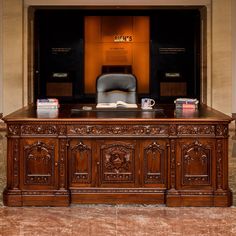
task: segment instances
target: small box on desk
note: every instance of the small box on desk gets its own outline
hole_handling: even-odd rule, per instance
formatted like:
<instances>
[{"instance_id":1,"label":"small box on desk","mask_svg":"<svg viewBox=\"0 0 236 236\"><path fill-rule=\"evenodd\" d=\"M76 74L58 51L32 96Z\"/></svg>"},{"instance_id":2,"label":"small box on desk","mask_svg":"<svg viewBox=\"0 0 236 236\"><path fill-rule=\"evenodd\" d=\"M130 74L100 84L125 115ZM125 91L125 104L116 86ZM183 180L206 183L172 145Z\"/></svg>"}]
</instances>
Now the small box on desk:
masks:
<instances>
[{"instance_id":1,"label":"small box on desk","mask_svg":"<svg viewBox=\"0 0 236 236\"><path fill-rule=\"evenodd\" d=\"M46 99L37 99L37 109L58 109L60 105L59 106L59 102L58 99L54 98L48 98Z\"/></svg>"},{"instance_id":2,"label":"small box on desk","mask_svg":"<svg viewBox=\"0 0 236 236\"><path fill-rule=\"evenodd\" d=\"M175 109L198 109L198 105L199 101L197 99L189 98L179 98L174 101L175 105Z\"/></svg>"}]
</instances>

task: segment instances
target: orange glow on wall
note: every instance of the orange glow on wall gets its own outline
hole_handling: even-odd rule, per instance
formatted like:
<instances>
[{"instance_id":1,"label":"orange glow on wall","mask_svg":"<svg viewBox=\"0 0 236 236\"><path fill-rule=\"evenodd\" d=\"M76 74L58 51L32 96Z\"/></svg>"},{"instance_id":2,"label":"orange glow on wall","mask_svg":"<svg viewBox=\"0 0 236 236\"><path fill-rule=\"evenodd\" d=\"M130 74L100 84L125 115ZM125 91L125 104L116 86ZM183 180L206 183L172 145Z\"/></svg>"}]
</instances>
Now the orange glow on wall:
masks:
<instances>
[{"instance_id":1,"label":"orange glow on wall","mask_svg":"<svg viewBox=\"0 0 236 236\"><path fill-rule=\"evenodd\" d=\"M149 93L149 16L86 16L85 19L85 93L96 93L96 79L102 72L102 65L132 65L132 73L137 77L138 85L138 93Z\"/></svg>"}]
</instances>

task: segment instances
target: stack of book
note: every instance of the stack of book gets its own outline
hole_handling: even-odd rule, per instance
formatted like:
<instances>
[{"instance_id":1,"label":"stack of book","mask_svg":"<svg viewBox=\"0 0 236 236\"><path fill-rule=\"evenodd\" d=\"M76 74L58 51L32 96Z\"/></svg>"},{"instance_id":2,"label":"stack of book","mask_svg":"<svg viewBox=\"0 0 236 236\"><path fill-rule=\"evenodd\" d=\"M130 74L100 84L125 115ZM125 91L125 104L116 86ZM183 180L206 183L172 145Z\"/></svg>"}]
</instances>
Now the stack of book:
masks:
<instances>
[{"instance_id":1,"label":"stack of book","mask_svg":"<svg viewBox=\"0 0 236 236\"><path fill-rule=\"evenodd\" d=\"M193 98L179 98L174 101L175 104L175 108L178 109L198 109L198 105L199 101L197 99Z\"/></svg>"},{"instance_id":2,"label":"stack of book","mask_svg":"<svg viewBox=\"0 0 236 236\"><path fill-rule=\"evenodd\" d=\"M59 107L59 103L58 99L54 98L50 98L46 99L37 99L37 109L58 109Z\"/></svg>"}]
</instances>

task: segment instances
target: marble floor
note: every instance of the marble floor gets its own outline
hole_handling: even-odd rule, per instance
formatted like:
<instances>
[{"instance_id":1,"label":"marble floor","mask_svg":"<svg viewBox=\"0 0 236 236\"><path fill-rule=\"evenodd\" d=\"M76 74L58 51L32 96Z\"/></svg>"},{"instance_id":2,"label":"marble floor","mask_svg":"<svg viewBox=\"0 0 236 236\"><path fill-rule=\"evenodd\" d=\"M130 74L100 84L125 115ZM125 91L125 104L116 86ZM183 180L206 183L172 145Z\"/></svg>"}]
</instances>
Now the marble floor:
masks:
<instances>
[{"instance_id":1,"label":"marble floor","mask_svg":"<svg viewBox=\"0 0 236 236\"><path fill-rule=\"evenodd\" d=\"M186 236L236 236L236 140L233 127L230 132L229 153L229 182L234 196L233 206L226 208L202 207L187 207L173 208L160 205L73 205L69 207L4 207L2 203L2 192L6 182L6 142L4 132L0 132L0 236L12 236L16 235L33 236L69 235L90 236L142 236L146 235L159 236L170 236L175 235Z\"/></svg>"},{"instance_id":2,"label":"marble floor","mask_svg":"<svg viewBox=\"0 0 236 236\"><path fill-rule=\"evenodd\" d=\"M169 208L162 206L132 206L114 205L116 206L104 205L85 205L79 206L77 205L66 208L36 208L32 207L14 208L10 208L4 207L0 208L0 235L5 236L22 235L37 236L35 235L45 236L57 235L102 236L154 236L168 236L172 235L179 236L185 235L192 236L203 236L207 235L212 236L230 236L236 235L236 208Z\"/></svg>"}]
</instances>

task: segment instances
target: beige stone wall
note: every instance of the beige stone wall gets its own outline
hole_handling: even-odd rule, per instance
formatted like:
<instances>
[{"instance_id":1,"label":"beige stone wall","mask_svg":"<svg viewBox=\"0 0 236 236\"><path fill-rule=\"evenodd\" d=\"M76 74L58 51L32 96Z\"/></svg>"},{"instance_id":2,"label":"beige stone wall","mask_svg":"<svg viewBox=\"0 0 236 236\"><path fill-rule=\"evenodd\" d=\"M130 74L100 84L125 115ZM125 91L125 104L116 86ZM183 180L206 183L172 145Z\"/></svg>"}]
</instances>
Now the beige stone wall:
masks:
<instances>
[{"instance_id":1,"label":"beige stone wall","mask_svg":"<svg viewBox=\"0 0 236 236\"><path fill-rule=\"evenodd\" d=\"M232 94L231 90L232 84L232 67L231 60L232 62L231 27L231 0L213 0L212 3L212 106L217 109L229 114L231 113L232 105Z\"/></svg>"},{"instance_id":2,"label":"beige stone wall","mask_svg":"<svg viewBox=\"0 0 236 236\"><path fill-rule=\"evenodd\" d=\"M78 5L151 5L155 6L168 5L205 5L207 8L207 43L207 52L206 63L202 65L204 74L202 91L205 91L207 104L228 114L232 113L232 94L231 90L232 86L232 68L231 63L232 59L231 52L231 2L232 0L151 0L120 0L116 1L102 0L46 0L1 0L3 3L3 68L3 92L2 96L3 106L3 111L5 115L27 104L30 100L28 91L32 90L32 81L28 81L28 74L32 76L32 71L28 67L28 36L27 25L28 27L27 7L31 5Z\"/></svg>"},{"instance_id":3,"label":"beige stone wall","mask_svg":"<svg viewBox=\"0 0 236 236\"><path fill-rule=\"evenodd\" d=\"M3 102L1 98L3 97L3 77L2 56L3 56L1 52L3 52L3 39L2 41L3 37L2 38L3 34L3 20L2 22L3 14L3 0L0 0L0 115L3 111Z\"/></svg>"},{"instance_id":4,"label":"beige stone wall","mask_svg":"<svg viewBox=\"0 0 236 236\"><path fill-rule=\"evenodd\" d=\"M231 25L232 33L232 44L231 42L232 48L232 90L231 88L232 94L232 113L236 113L236 1L234 0L232 0L231 15L232 13L232 27Z\"/></svg>"},{"instance_id":5,"label":"beige stone wall","mask_svg":"<svg viewBox=\"0 0 236 236\"><path fill-rule=\"evenodd\" d=\"M9 113L23 106L23 92L24 94L23 85L23 36L22 32L23 26L23 22L22 15L23 17L22 4L22 0L3 0L3 17L2 21L3 25L3 96L2 100L3 102L3 111L4 115Z\"/></svg>"}]
</instances>

